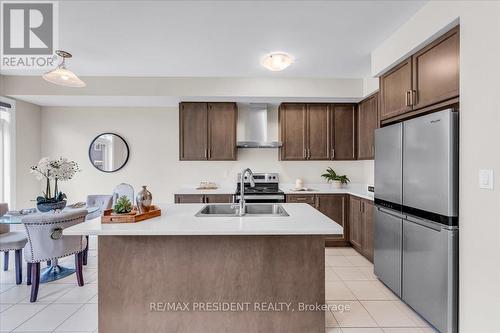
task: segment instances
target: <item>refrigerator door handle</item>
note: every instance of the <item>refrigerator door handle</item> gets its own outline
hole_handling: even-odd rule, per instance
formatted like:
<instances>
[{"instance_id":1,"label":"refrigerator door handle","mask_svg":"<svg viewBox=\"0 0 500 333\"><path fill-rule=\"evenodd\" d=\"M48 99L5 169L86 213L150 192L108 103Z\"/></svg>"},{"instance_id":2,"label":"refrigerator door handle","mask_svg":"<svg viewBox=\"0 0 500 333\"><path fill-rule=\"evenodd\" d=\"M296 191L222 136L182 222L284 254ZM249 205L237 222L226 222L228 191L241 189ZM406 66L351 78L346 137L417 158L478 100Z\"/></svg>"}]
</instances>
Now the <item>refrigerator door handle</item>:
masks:
<instances>
[{"instance_id":1,"label":"refrigerator door handle","mask_svg":"<svg viewBox=\"0 0 500 333\"><path fill-rule=\"evenodd\" d=\"M436 231L440 231L444 228L443 227L441 224L434 222L425 220L411 216L407 215L406 218L406 220L412 223L414 223L427 228L432 229Z\"/></svg>"},{"instance_id":2,"label":"refrigerator door handle","mask_svg":"<svg viewBox=\"0 0 500 333\"><path fill-rule=\"evenodd\" d=\"M402 219L406 219L406 215L401 214L391 210L380 207L377 207L378 210L389 215Z\"/></svg>"}]
</instances>

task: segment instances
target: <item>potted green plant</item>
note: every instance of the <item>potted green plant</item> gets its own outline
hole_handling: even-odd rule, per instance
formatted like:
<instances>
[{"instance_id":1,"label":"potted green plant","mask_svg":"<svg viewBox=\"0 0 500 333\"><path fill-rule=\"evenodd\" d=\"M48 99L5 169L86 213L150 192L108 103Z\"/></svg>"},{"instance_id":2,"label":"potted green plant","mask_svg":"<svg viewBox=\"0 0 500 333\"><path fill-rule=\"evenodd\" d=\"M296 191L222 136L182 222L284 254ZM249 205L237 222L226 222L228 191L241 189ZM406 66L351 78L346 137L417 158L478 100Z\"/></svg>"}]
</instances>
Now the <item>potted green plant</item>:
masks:
<instances>
[{"instance_id":1,"label":"potted green plant","mask_svg":"<svg viewBox=\"0 0 500 333\"><path fill-rule=\"evenodd\" d=\"M39 180L46 180L45 192L43 192L43 196L39 196L36 198L38 211L45 212L58 209L60 210L65 208L67 196L59 190L59 181L67 181L73 178L76 173L81 171L77 163L73 161L69 161L65 158L61 158L52 160L44 156L35 166L30 166L31 173L35 174ZM52 190L52 180L54 182L54 186Z\"/></svg>"},{"instance_id":2,"label":"potted green plant","mask_svg":"<svg viewBox=\"0 0 500 333\"><path fill-rule=\"evenodd\" d=\"M116 201L115 205L113 207L113 213L114 215L135 214L135 213L136 212L132 213L133 209L133 205L132 204L128 197L124 195L124 196L119 197Z\"/></svg>"},{"instance_id":3,"label":"potted green plant","mask_svg":"<svg viewBox=\"0 0 500 333\"><path fill-rule=\"evenodd\" d=\"M324 178L336 188L340 188L344 186L349 182L350 182L349 178L345 175L339 175L330 167L325 171L327 172L323 174L320 176Z\"/></svg>"}]
</instances>

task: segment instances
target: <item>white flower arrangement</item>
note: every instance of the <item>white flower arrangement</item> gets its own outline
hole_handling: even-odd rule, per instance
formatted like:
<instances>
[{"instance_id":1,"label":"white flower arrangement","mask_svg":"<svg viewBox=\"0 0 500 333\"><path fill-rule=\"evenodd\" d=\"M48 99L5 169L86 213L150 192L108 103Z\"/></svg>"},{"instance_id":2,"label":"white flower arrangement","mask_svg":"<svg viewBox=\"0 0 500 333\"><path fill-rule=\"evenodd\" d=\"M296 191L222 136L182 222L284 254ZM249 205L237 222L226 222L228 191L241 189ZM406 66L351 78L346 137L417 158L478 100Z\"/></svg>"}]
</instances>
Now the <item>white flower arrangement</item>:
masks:
<instances>
[{"instance_id":1,"label":"white flower arrangement","mask_svg":"<svg viewBox=\"0 0 500 333\"><path fill-rule=\"evenodd\" d=\"M66 197L64 193L58 191L58 181L66 181L72 179L75 174L81 171L77 163L62 157L58 159L52 160L47 157L43 157L38 163L38 164L30 168L30 172L36 176L40 180L45 179L47 183L45 192L43 197L38 197L36 202L48 202L46 201L54 202L63 200ZM54 194L52 197L51 180L54 180Z\"/></svg>"}]
</instances>

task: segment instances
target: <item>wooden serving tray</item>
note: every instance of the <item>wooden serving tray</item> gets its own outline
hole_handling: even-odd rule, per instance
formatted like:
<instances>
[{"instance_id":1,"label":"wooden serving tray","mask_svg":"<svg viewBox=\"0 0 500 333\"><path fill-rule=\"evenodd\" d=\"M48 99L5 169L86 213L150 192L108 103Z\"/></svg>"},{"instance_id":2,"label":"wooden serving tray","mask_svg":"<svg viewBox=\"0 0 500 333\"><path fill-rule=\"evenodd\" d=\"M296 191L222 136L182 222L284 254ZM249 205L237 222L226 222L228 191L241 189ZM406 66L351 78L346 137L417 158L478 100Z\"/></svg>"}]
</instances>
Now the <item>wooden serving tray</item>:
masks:
<instances>
[{"instance_id":1,"label":"wooden serving tray","mask_svg":"<svg viewBox=\"0 0 500 333\"><path fill-rule=\"evenodd\" d=\"M149 219L156 217L161 216L161 209L156 206L152 206L150 212L140 213L135 209L129 214L115 215L112 214L112 209L108 209L104 211L103 215L101 217L101 223L134 223Z\"/></svg>"}]
</instances>

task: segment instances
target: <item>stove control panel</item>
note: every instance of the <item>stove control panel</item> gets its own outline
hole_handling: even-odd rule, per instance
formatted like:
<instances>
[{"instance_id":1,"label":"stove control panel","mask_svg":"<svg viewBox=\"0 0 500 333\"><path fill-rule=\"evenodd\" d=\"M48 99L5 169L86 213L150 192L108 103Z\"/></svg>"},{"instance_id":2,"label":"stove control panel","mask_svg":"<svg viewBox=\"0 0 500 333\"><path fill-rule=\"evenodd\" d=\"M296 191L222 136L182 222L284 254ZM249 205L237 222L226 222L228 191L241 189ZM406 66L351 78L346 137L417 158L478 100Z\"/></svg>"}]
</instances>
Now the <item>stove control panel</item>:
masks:
<instances>
[{"instance_id":1,"label":"stove control panel","mask_svg":"<svg viewBox=\"0 0 500 333\"><path fill-rule=\"evenodd\" d=\"M277 173L255 173L253 174L254 182L257 183L279 183L279 174ZM249 182L248 173L244 178L245 183ZM241 178L241 173L238 173L237 179L239 182L240 176Z\"/></svg>"}]
</instances>

